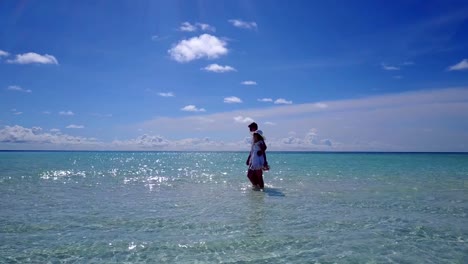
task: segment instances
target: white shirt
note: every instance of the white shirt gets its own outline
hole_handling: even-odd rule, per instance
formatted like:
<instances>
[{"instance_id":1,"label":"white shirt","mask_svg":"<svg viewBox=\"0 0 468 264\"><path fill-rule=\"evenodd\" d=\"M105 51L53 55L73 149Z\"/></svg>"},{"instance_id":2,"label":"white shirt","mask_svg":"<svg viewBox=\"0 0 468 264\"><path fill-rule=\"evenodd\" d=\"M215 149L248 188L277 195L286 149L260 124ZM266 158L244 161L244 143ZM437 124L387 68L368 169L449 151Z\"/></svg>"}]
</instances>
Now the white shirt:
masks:
<instances>
[{"instance_id":1,"label":"white shirt","mask_svg":"<svg viewBox=\"0 0 468 264\"><path fill-rule=\"evenodd\" d=\"M261 141L260 141L253 144L252 145L250 154L249 169L254 170L262 169L264 166L264 155L263 152L261 156L257 155L257 152L262 150L260 146L261 144L265 144Z\"/></svg>"}]
</instances>

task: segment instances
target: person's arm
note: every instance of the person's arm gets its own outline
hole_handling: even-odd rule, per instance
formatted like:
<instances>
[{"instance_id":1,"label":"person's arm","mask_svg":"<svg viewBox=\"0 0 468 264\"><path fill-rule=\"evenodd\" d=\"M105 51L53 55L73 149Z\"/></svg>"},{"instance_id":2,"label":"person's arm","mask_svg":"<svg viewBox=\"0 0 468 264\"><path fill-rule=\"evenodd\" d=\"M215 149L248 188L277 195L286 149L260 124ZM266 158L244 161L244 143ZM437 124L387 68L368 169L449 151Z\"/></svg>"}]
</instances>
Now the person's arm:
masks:
<instances>
[{"instance_id":1,"label":"person's arm","mask_svg":"<svg viewBox=\"0 0 468 264\"><path fill-rule=\"evenodd\" d=\"M259 148L261 149L257 151L257 155L259 156L264 155L266 148L267 148L265 143L263 141L259 143Z\"/></svg>"},{"instance_id":2,"label":"person's arm","mask_svg":"<svg viewBox=\"0 0 468 264\"><path fill-rule=\"evenodd\" d=\"M246 164L247 166L251 164L248 163L250 163L251 153L250 153L246 161Z\"/></svg>"},{"instance_id":3,"label":"person's arm","mask_svg":"<svg viewBox=\"0 0 468 264\"><path fill-rule=\"evenodd\" d=\"M264 166L267 167L268 167L267 157L266 156L266 152L267 146L265 142L263 140L263 144L262 144L264 147L263 151L264 159Z\"/></svg>"}]
</instances>

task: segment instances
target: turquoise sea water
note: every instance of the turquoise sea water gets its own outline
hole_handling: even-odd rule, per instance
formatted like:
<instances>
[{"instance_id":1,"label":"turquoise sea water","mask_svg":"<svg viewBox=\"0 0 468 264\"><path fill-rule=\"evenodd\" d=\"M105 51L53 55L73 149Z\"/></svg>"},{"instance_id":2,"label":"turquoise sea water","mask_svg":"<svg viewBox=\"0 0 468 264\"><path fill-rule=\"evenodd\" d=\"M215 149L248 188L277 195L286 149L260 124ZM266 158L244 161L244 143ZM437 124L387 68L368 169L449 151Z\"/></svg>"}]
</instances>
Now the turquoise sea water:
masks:
<instances>
[{"instance_id":1,"label":"turquoise sea water","mask_svg":"<svg viewBox=\"0 0 468 264\"><path fill-rule=\"evenodd\" d=\"M268 153L271 172L265 173L266 192L251 191L246 175L245 159L249 153L227 152L0 152L0 263L468 263L468 154L294 153Z\"/></svg>"}]
</instances>

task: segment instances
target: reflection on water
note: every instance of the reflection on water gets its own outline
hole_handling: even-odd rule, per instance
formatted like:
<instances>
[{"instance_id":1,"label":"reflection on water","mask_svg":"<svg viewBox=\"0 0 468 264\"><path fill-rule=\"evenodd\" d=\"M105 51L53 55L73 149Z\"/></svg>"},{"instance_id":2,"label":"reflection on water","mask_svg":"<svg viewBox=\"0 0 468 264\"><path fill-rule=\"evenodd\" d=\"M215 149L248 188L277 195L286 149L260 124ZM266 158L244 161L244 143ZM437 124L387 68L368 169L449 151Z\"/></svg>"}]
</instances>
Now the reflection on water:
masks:
<instances>
[{"instance_id":1,"label":"reflection on water","mask_svg":"<svg viewBox=\"0 0 468 264\"><path fill-rule=\"evenodd\" d=\"M265 220L264 222L265 214L265 196L263 192L259 191L252 191L248 195L249 201L249 205L247 209L249 211L247 212L248 218L247 217L248 224L248 228L247 228L249 236L256 237L261 236L264 232L264 228Z\"/></svg>"}]
</instances>

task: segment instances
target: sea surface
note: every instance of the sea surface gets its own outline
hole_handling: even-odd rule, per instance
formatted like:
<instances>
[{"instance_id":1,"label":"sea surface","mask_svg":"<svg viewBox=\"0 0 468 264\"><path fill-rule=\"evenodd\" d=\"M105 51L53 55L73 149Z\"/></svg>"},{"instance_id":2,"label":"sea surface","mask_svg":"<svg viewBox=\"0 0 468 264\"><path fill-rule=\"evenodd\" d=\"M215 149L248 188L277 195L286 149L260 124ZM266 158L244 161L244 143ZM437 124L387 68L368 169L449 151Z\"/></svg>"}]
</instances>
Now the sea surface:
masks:
<instances>
[{"instance_id":1,"label":"sea surface","mask_svg":"<svg viewBox=\"0 0 468 264\"><path fill-rule=\"evenodd\" d=\"M246 177L245 152L0 152L0 263L468 263L468 154L380 153L293 153L271 152L267 154L272 169L264 174L266 188L264 192L252 190Z\"/></svg>"}]
</instances>

